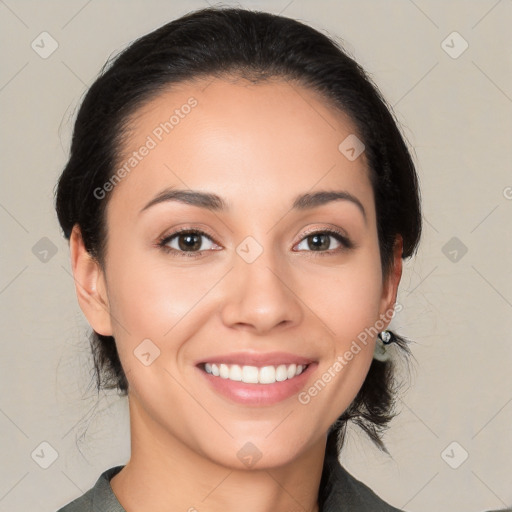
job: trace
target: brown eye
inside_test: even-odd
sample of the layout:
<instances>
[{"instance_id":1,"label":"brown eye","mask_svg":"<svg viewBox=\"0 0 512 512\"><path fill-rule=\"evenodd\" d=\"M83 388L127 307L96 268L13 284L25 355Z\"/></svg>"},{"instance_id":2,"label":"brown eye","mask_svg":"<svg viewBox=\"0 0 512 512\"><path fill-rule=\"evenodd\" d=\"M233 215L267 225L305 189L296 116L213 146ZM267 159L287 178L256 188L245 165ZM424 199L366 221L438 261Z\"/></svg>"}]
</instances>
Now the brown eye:
<instances>
[{"instance_id":1,"label":"brown eye","mask_svg":"<svg viewBox=\"0 0 512 512\"><path fill-rule=\"evenodd\" d=\"M307 235L297 246L298 250L308 250L314 252L325 252L338 249L348 248L352 247L351 242L344 236L337 232L328 230L326 231L318 231Z\"/></svg>"},{"instance_id":2,"label":"brown eye","mask_svg":"<svg viewBox=\"0 0 512 512\"><path fill-rule=\"evenodd\" d=\"M307 237L306 239L308 242L308 247L312 250L329 250L331 243L331 239L330 235L324 234L315 234Z\"/></svg>"},{"instance_id":3,"label":"brown eye","mask_svg":"<svg viewBox=\"0 0 512 512\"><path fill-rule=\"evenodd\" d=\"M159 245L165 250L169 252L182 253L196 253L204 251L212 250L216 245L210 237L206 233L195 230L184 230L168 235L159 242Z\"/></svg>"},{"instance_id":4,"label":"brown eye","mask_svg":"<svg viewBox=\"0 0 512 512\"><path fill-rule=\"evenodd\" d=\"M184 251L191 250L193 251L200 250L202 243L201 235L194 233L190 233L186 234L181 234L177 236L178 243L179 249Z\"/></svg>"}]
</instances>

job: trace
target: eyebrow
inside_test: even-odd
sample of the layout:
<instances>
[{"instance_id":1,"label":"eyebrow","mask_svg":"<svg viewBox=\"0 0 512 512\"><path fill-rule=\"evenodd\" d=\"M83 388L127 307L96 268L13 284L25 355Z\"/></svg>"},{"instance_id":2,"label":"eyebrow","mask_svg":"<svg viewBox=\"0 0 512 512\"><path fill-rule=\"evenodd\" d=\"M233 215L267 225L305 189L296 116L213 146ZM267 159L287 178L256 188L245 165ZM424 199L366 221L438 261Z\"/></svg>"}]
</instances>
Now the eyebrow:
<instances>
[{"instance_id":1,"label":"eyebrow","mask_svg":"<svg viewBox=\"0 0 512 512\"><path fill-rule=\"evenodd\" d=\"M216 194L190 190L174 189L170 188L162 191L145 205L139 213L139 215L154 205L170 201L176 201L206 209L214 212L227 211L229 207L226 201ZM346 191L321 191L313 193L308 193L297 196L294 200L292 205L292 209L302 211L310 209L336 201L340 200L349 201L356 205L362 214L366 223L367 218L364 206L358 198Z\"/></svg>"}]
</instances>

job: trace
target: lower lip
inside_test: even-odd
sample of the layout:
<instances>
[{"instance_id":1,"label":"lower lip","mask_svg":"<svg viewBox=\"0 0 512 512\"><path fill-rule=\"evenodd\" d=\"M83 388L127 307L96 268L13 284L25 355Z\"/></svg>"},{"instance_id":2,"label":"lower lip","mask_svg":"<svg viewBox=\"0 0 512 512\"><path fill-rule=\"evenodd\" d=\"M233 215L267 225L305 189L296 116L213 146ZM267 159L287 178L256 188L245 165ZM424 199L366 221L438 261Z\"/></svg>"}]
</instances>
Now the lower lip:
<instances>
[{"instance_id":1,"label":"lower lip","mask_svg":"<svg viewBox=\"0 0 512 512\"><path fill-rule=\"evenodd\" d=\"M252 384L239 381L234 381L210 374L201 368L197 367L199 371L215 391L227 398L239 404L263 406L275 404L287 399L301 391L304 387L310 375L316 366L316 363L310 363L306 369L299 375L289 379L271 384Z\"/></svg>"}]
</instances>

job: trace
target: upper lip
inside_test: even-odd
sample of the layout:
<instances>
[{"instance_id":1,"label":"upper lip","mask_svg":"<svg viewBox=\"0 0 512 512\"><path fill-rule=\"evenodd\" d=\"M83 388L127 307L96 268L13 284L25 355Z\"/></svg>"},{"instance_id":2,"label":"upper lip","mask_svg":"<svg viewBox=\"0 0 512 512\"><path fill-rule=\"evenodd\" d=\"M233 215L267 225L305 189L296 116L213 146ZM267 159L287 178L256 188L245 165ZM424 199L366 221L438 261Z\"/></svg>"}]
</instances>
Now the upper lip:
<instances>
[{"instance_id":1,"label":"upper lip","mask_svg":"<svg viewBox=\"0 0 512 512\"><path fill-rule=\"evenodd\" d=\"M308 365L314 361L310 358L303 357L291 353L281 352L253 353L255 352L239 352L221 355L217 355L205 358L197 362L198 365L206 363L221 364L237 364L241 366L264 366L268 365L277 366L283 364L287 365L294 364Z\"/></svg>"}]
</instances>

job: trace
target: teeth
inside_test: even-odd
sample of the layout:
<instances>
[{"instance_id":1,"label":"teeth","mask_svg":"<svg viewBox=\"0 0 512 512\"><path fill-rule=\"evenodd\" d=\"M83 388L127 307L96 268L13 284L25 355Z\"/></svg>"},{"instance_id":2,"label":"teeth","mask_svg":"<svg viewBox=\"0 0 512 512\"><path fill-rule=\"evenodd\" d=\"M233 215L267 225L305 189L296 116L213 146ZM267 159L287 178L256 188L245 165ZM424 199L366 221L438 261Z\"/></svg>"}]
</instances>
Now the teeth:
<instances>
[{"instance_id":1,"label":"teeth","mask_svg":"<svg viewBox=\"0 0 512 512\"><path fill-rule=\"evenodd\" d=\"M229 369L227 365L223 364L221 364L219 368L220 377L226 379L229 377Z\"/></svg>"},{"instance_id":2,"label":"teeth","mask_svg":"<svg viewBox=\"0 0 512 512\"><path fill-rule=\"evenodd\" d=\"M276 382L276 368L273 366L265 366L267 367L262 367L259 371L259 377L258 381L263 384L273 383Z\"/></svg>"},{"instance_id":3,"label":"teeth","mask_svg":"<svg viewBox=\"0 0 512 512\"><path fill-rule=\"evenodd\" d=\"M286 365L279 365L276 370L276 376L275 374L276 381L283 381L287 379L287 369Z\"/></svg>"},{"instance_id":4,"label":"teeth","mask_svg":"<svg viewBox=\"0 0 512 512\"><path fill-rule=\"evenodd\" d=\"M234 381L240 381L247 383L272 384L276 382L281 382L299 375L304 371L307 365L296 365L296 364L260 367L250 366L245 366L222 364L218 364L205 363L204 368L207 373Z\"/></svg>"},{"instance_id":5,"label":"teeth","mask_svg":"<svg viewBox=\"0 0 512 512\"><path fill-rule=\"evenodd\" d=\"M229 373L228 377L230 380L237 381L242 381L243 375L242 368L238 365L232 365L230 369L229 368Z\"/></svg>"}]
</instances>

